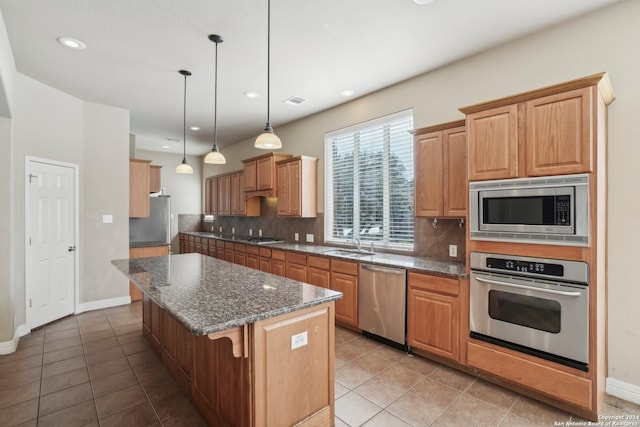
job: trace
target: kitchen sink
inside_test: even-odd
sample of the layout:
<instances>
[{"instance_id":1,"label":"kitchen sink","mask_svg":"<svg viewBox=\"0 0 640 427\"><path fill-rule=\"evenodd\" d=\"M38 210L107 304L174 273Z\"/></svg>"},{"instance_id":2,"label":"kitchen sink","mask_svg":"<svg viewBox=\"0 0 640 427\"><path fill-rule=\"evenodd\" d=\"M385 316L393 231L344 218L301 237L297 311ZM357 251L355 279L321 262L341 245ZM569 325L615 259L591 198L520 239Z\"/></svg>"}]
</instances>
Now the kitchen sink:
<instances>
[{"instance_id":1,"label":"kitchen sink","mask_svg":"<svg viewBox=\"0 0 640 427\"><path fill-rule=\"evenodd\" d=\"M352 249L354 250L346 249L334 249L336 250L331 250L323 252L323 254L331 256L338 256L356 258L375 255L375 253L371 251Z\"/></svg>"}]
</instances>

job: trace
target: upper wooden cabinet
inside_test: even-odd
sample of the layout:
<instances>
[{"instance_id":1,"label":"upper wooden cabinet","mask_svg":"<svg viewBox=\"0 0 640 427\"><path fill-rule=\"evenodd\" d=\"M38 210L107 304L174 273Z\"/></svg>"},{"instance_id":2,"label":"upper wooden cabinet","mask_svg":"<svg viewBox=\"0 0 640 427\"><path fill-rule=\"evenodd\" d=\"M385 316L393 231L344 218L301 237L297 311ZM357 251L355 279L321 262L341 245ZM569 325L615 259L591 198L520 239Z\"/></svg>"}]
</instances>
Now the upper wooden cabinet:
<instances>
[{"instance_id":1,"label":"upper wooden cabinet","mask_svg":"<svg viewBox=\"0 0 640 427\"><path fill-rule=\"evenodd\" d=\"M220 215L235 215L256 216L260 216L260 203L259 199L246 200L244 190L244 176L243 171L235 171L229 173L207 178L205 182L205 214Z\"/></svg>"},{"instance_id":2,"label":"upper wooden cabinet","mask_svg":"<svg viewBox=\"0 0 640 427\"><path fill-rule=\"evenodd\" d=\"M229 174L225 175L218 176L218 203L217 201L218 213L220 215L231 215L230 192L230 184L231 178Z\"/></svg>"},{"instance_id":3,"label":"upper wooden cabinet","mask_svg":"<svg viewBox=\"0 0 640 427\"><path fill-rule=\"evenodd\" d=\"M205 182L205 215L218 215L218 177L208 177Z\"/></svg>"},{"instance_id":4,"label":"upper wooden cabinet","mask_svg":"<svg viewBox=\"0 0 640 427\"><path fill-rule=\"evenodd\" d=\"M277 190L277 213L279 216L302 217L317 217L317 165L318 159L306 156L299 156L276 162Z\"/></svg>"},{"instance_id":5,"label":"upper wooden cabinet","mask_svg":"<svg viewBox=\"0 0 640 427\"><path fill-rule=\"evenodd\" d=\"M149 217L150 211L149 199L150 187L150 161L137 159L129 159L129 217Z\"/></svg>"},{"instance_id":6,"label":"upper wooden cabinet","mask_svg":"<svg viewBox=\"0 0 640 427\"><path fill-rule=\"evenodd\" d=\"M466 155L467 149L464 120L420 129L413 131L414 137L415 189L415 215L427 217L466 217Z\"/></svg>"},{"instance_id":7,"label":"upper wooden cabinet","mask_svg":"<svg viewBox=\"0 0 640 427\"><path fill-rule=\"evenodd\" d=\"M150 180L150 190L149 188L150 193L156 193L161 191L161 170L162 166L158 165L150 165L150 174L149 172Z\"/></svg>"},{"instance_id":8,"label":"upper wooden cabinet","mask_svg":"<svg viewBox=\"0 0 640 427\"><path fill-rule=\"evenodd\" d=\"M246 196L248 197L257 196L274 197L276 189L276 180L275 163L280 160L286 159L292 157L290 154L268 153L263 155L243 160L243 169L245 180L244 192L254 193Z\"/></svg>"},{"instance_id":9,"label":"upper wooden cabinet","mask_svg":"<svg viewBox=\"0 0 640 427\"><path fill-rule=\"evenodd\" d=\"M598 124L604 120L603 113L596 107L600 104L595 101L600 97L606 106L613 100L613 94L606 72L538 90L460 109L466 115L469 162L469 180L487 180L534 176L557 175L592 172L594 167L594 143Z\"/></svg>"}]
</instances>

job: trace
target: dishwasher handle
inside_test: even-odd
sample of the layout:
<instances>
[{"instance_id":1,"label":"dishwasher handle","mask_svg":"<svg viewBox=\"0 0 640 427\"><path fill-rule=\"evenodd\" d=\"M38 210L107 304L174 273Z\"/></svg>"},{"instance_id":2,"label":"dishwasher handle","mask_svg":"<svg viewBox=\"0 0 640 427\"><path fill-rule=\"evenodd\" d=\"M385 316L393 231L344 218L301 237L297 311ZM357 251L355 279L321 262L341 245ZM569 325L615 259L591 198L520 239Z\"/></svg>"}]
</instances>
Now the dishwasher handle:
<instances>
[{"instance_id":1,"label":"dishwasher handle","mask_svg":"<svg viewBox=\"0 0 640 427\"><path fill-rule=\"evenodd\" d=\"M406 271L402 269L398 269L386 268L373 265L365 264L361 264L361 268L365 270L367 270L378 273L382 273L398 275L404 275Z\"/></svg>"}]
</instances>

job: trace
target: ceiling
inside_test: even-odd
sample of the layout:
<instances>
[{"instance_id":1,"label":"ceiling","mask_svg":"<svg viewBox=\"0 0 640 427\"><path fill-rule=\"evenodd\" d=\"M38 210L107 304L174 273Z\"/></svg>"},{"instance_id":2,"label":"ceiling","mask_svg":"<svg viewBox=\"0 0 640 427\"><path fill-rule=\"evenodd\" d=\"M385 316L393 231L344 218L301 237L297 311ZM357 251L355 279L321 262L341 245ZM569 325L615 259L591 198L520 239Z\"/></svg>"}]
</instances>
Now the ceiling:
<instances>
[{"instance_id":1,"label":"ceiling","mask_svg":"<svg viewBox=\"0 0 640 427\"><path fill-rule=\"evenodd\" d=\"M185 68L194 74L187 80L187 126L201 126L199 131L187 130L187 154L200 155L210 150L213 138L214 62L215 44L209 41L208 34L220 34L225 40L218 47L218 145L223 146L260 134L266 122L267 92L267 1L259 0L0 0L0 4L16 64L17 71L83 100L130 110L130 132L136 136L136 148L177 153L182 151L184 78L177 71ZM278 126L348 101L478 52L610 4L617 0L436 0L430 4L418 5L411 0L271 0L271 122L276 132ZM87 49L80 51L67 48L57 42L59 36L69 36L85 42ZM308 100L300 105L290 105L282 102L293 96ZM346 88L355 91L349 98L339 95ZM253 99L243 96L251 90L261 95Z\"/></svg>"}]
</instances>

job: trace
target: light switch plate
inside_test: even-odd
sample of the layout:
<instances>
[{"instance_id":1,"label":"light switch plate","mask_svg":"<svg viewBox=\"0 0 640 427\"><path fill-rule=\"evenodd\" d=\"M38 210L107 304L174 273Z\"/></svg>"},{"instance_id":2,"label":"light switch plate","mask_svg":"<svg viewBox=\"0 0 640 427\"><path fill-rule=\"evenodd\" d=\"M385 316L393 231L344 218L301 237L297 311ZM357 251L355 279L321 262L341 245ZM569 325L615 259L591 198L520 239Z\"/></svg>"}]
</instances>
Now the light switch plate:
<instances>
[{"instance_id":1,"label":"light switch plate","mask_svg":"<svg viewBox=\"0 0 640 427\"><path fill-rule=\"evenodd\" d=\"M449 256L452 257L457 257L457 245L449 245Z\"/></svg>"},{"instance_id":2,"label":"light switch plate","mask_svg":"<svg viewBox=\"0 0 640 427\"><path fill-rule=\"evenodd\" d=\"M306 234L306 242L309 243L313 243L314 241L314 235L312 234Z\"/></svg>"},{"instance_id":3,"label":"light switch plate","mask_svg":"<svg viewBox=\"0 0 640 427\"><path fill-rule=\"evenodd\" d=\"M305 331L304 332L297 334L291 336L291 349L293 350L297 348L302 347L308 344L308 333L309 332Z\"/></svg>"},{"instance_id":4,"label":"light switch plate","mask_svg":"<svg viewBox=\"0 0 640 427\"><path fill-rule=\"evenodd\" d=\"M299 241L299 233L294 233L294 239L295 241Z\"/></svg>"}]
</instances>

